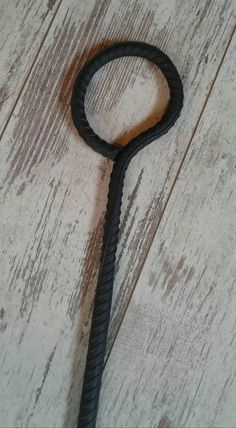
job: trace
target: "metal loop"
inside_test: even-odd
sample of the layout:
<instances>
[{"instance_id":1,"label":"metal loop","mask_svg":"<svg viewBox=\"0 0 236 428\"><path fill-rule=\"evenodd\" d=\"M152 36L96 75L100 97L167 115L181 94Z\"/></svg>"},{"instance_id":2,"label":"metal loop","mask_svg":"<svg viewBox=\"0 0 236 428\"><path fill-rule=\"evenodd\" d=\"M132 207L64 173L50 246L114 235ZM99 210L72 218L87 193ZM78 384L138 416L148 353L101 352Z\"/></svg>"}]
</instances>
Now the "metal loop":
<instances>
[{"instance_id":1,"label":"metal loop","mask_svg":"<svg viewBox=\"0 0 236 428\"><path fill-rule=\"evenodd\" d=\"M71 103L71 111L74 124L79 133L86 143L97 152L109 158L114 160L120 151L130 150L130 145L138 144L135 151L136 152L168 131L171 126L173 126L180 113L183 103L183 89L180 77L176 68L168 56L155 46L140 42L123 42L125 43L116 44L102 51L87 62L81 70L75 82ZM160 122L140 134L140 136L136 137L123 148L119 148L113 145L108 143L97 135L91 127L87 119L85 111L85 96L88 85L94 74L107 63L116 59L129 56L144 58L157 65L162 72L168 84L170 93L170 97L167 109L163 117Z\"/></svg>"}]
</instances>

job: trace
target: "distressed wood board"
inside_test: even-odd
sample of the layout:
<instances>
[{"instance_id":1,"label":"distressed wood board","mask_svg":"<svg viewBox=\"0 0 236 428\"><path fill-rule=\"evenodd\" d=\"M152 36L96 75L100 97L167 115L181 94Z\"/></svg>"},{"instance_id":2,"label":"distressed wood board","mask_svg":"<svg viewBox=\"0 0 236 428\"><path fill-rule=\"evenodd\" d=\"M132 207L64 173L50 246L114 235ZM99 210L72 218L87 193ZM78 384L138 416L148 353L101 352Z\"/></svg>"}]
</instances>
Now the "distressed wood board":
<instances>
[{"instance_id":1,"label":"distressed wood board","mask_svg":"<svg viewBox=\"0 0 236 428\"><path fill-rule=\"evenodd\" d=\"M236 149L235 142L236 124L234 119L236 107L235 93L236 89L235 69L236 63L236 37L234 36L211 96L207 104L157 233L137 284L105 369L101 397L98 423L99 427L236 427L236 311Z\"/></svg>"},{"instance_id":2,"label":"distressed wood board","mask_svg":"<svg viewBox=\"0 0 236 428\"><path fill-rule=\"evenodd\" d=\"M1 0L0 5L0 136L5 125L10 116L15 103L28 76L30 70L39 50L59 4L59 0L19 0Z\"/></svg>"},{"instance_id":3,"label":"distressed wood board","mask_svg":"<svg viewBox=\"0 0 236 428\"><path fill-rule=\"evenodd\" d=\"M160 1L108 1L68 2L63 0L59 8L1 141L1 230L3 254L1 260L1 315L2 349L0 365L1 369L1 389L4 393L1 402L1 422L7 426L37 427L56 426L73 426L76 419L94 289L98 266L107 188L112 164L90 150L77 135L71 123L69 105L72 86L77 72L88 57L106 44L123 39L142 40L157 45L168 53L177 66L184 81L185 95L185 108L177 126L162 140L146 149L132 161L125 185L122 220L110 338L111 346L137 280L182 160L196 126L232 34L234 21L230 1L201 2L184 1L180 3ZM148 65L134 60L129 64L125 61L118 64L109 66L96 77L87 100L88 114L93 125L108 139L118 138L123 143L127 138L161 114L166 102L166 87L159 75L155 76ZM127 114L132 107L135 111L127 122ZM155 114L151 111L157 104L161 106ZM91 93L93 89L98 91L93 101ZM140 114L145 102L146 116ZM106 79L110 72L115 79ZM154 97L150 104L151 93Z\"/></svg>"}]
</instances>

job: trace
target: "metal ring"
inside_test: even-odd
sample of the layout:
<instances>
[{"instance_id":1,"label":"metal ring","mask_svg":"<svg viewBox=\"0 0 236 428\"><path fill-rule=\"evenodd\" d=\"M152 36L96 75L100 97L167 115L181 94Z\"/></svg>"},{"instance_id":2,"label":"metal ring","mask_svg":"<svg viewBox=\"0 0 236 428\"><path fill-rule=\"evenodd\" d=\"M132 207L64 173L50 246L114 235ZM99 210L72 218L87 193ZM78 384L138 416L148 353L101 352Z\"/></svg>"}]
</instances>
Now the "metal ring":
<instances>
[{"instance_id":1,"label":"metal ring","mask_svg":"<svg viewBox=\"0 0 236 428\"><path fill-rule=\"evenodd\" d=\"M103 50L87 62L81 70L75 82L71 102L71 111L74 124L80 135L91 148L104 156L114 160L119 152L125 150L130 150L132 145L136 152L166 132L174 124L180 113L183 103L183 89L181 80L178 71L168 56L155 46L140 42L125 42L113 45ZM85 98L88 85L94 74L102 67L109 62L118 58L129 56L144 58L157 65L163 74L168 84L170 93L170 97L167 109L164 115L160 121L152 127L143 132L140 136L136 137L123 148L119 148L105 141L94 132L87 119L85 111Z\"/></svg>"}]
</instances>

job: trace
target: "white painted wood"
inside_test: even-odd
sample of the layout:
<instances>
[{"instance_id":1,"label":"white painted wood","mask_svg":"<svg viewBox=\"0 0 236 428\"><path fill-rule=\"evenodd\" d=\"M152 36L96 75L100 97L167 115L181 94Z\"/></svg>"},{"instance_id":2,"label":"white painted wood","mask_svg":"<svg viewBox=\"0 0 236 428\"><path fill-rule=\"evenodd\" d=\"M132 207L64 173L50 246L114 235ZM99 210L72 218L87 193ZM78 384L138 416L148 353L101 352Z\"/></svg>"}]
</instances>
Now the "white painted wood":
<instances>
[{"instance_id":1,"label":"white painted wood","mask_svg":"<svg viewBox=\"0 0 236 428\"><path fill-rule=\"evenodd\" d=\"M148 148L133 160L127 176L121 227L122 235L119 248L112 323L110 337L113 338L141 269L172 185L232 33L234 20L231 13L231 2L184 1L180 3L152 0L147 2L116 0L77 2L63 0L25 87L1 141L0 171L1 189L1 235L3 243L3 255L1 259L1 284L0 291L2 323L0 391L5 391L1 400L0 418L4 426L35 427L49 427L74 426L76 420L94 286L97 272L108 181L112 164L90 150L78 136L72 126L69 107L72 85L76 74L86 59L103 45L119 39L135 39L153 43L164 49L176 64L184 80L185 94L185 108L177 126L165 138ZM125 60L116 72L112 65L114 81L105 78L109 68L92 83L103 101L92 102L92 95L88 95L88 113L94 125L100 125L99 131L109 137L108 124L111 138L128 127L127 114L131 108L138 108L129 121L136 124L142 118L147 126L150 120L138 113L148 107L151 94L158 96L161 107L157 113L158 117L166 103L164 82L157 84L147 65L132 61L129 69ZM140 104L136 105L137 92Z\"/></svg>"},{"instance_id":2,"label":"white painted wood","mask_svg":"<svg viewBox=\"0 0 236 428\"><path fill-rule=\"evenodd\" d=\"M236 369L235 365L236 355L236 151L235 139L236 81L235 77L236 59L236 37L234 36L211 96L208 101L199 125L156 236L136 287L114 346L105 369L98 423L100 427L236 427Z\"/></svg>"},{"instance_id":3,"label":"white painted wood","mask_svg":"<svg viewBox=\"0 0 236 428\"><path fill-rule=\"evenodd\" d=\"M38 51L59 4L59 0L1 0L0 3L0 136L2 132L26 79L32 65L37 56Z\"/></svg>"}]
</instances>

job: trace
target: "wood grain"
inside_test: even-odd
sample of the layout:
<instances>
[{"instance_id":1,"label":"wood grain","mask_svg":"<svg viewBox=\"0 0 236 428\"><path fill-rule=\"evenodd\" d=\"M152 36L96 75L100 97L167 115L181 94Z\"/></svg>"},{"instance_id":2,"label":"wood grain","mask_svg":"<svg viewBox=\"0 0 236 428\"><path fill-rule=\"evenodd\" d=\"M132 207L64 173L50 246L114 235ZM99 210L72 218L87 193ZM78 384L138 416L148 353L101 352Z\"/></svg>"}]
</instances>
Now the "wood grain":
<instances>
[{"instance_id":1,"label":"wood grain","mask_svg":"<svg viewBox=\"0 0 236 428\"><path fill-rule=\"evenodd\" d=\"M2 0L0 4L0 100L0 136L7 121L10 116L15 103L20 93L41 45L58 7L59 0L17 0L10 0L6 1Z\"/></svg>"},{"instance_id":2,"label":"wood grain","mask_svg":"<svg viewBox=\"0 0 236 428\"><path fill-rule=\"evenodd\" d=\"M98 427L236 427L236 369L235 365L236 351L236 214L236 151L235 140L236 124L234 118L236 106L235 93L236 40L234 36L211 96L207 104L156 236L138 282L105 369L98 422Z\"/></svg>"},{"instance_id":3,"label":"wood grain","mask_svg":"<svg viewBox=\"0 0 236 428\"><path fill-rule=\"evenodd\" d=\"M160 1L89 0L85 2L63 0L1 141L1 230L3 254L1 260L1 287L2 317L1 390L5 392L1 402L1 421L7 426L38 427L73 426L76 419L95 282L97 273L108 182L112 164L90 150L78 136L72 126L69 107L72 85L77 72L89 56L105 45L121 39L142 40L157 45L168 53L180 71L185 86L185 108L177 126L162 140L146 149L133 160L128 172L125 190L110 339L112 343L147 254L176 175L195 128L231 36L234 20L231 11L231 2L183 1L179 3ZM88 94L87 107L90 120L100 133L110 139L117 138L123 145L129 136L160 116L166 104L167 91L164 82L146 64L133 60L129 64L125 61L106 67L92 84L98 94L93 103L92 93ZM126 121L132 107L135 113ZM109 72L113 78L106 78Z\"/></svg>"}]
</instances>

